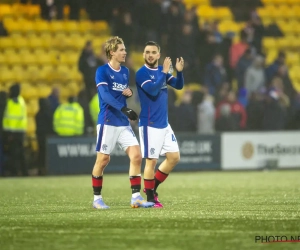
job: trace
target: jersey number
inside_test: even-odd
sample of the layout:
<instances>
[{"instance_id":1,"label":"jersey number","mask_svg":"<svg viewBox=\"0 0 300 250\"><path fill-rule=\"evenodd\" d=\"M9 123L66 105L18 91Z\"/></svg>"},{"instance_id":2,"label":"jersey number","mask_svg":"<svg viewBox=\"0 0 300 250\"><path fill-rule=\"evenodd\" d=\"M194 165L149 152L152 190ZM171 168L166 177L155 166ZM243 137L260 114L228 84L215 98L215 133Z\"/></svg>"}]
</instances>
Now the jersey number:
<instances>
[{"instance_id":1,"label":"jersey number","mask_svg":"<svg viewBox=\"0 0 300 250\"><path fill-rule=\"evenodd\" d=\"M172 141L175 141L176 143L176 138L174 134L172 134Z\"/></svg>"}]
</instances>

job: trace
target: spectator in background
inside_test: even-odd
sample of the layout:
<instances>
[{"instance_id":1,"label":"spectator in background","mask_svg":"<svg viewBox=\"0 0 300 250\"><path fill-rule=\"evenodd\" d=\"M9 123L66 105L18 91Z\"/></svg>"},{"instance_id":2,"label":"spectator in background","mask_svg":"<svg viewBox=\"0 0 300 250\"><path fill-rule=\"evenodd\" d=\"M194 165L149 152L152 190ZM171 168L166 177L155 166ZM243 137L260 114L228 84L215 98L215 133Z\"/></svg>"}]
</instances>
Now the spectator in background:
<instances>
[{"instance_id":1,"label":"spectator in background","mask_svg":"<svg viewBox=\"0 0 300 250\"><path fill-rule=\"evenodd\" d=\"M128 53L133 45L133 41L134 27L131 14L129 11L123 11L123 10L119 8L115 8L111 24L112 30L112 34L116 36L123 37L124 41L125 40L128 45L127 50Z\"/></svg>"},{"instance_id":2,"label":"spectator in background","mask_svg":"<svg viewBox=\"0 0 300 250\"><path fill-rule=\"evenodd\" d=\"M4 170L8 175L17 176L21 174L24 176L28 176L27 165L25 159L24 149L24 145L25 133L27 129L27 109L26 104L24 100L20 95L20 84L15 84L10 87L7 101L6 106L3 117L3 137L4 153L6 157L4 164Z\"/></svg>"},{"instance_id":3,"label":"spectator in background","mask_svg":"<svg viewBox=\"0 0 300 250\"><path fill-rule=\"evenodd\" d=\"M297 93L293 99L292 98L291 107L291 115L289 127L290 129L299 130L300 130L300 93Z\"/></svg>"},{"instance_id":4,"label":"spectator in background","mask_svg":"<svg viewBox=\"0 0 300 250\"><path fill-rule=\"evenodd\" d=\"M287 94L287 96L291 99L293 99L297 93L292 83L288 73L288 69L286 65L284 64L283 64L278 67L277 72L275 76L275 78L279 77L282 81L282 91Z\"/></svg>"},{"instance_id":5,"label":"spectator in background","mask_svg":"<svg viewBox=\"0 0 300 250\"><path fill-rule=\"evenodd\" d=\"M279 66L284 65L285 65L285 61L286 57L285 53L282 51L280 51L275 61L270 65L266 68L266 72L267 82L269 84L274 76L275 76L278 71Z\"/></svg>"},{"instance_id":6,"label":"spectator in background","mask_svg":"<svg viewBox=\"0 0 300 250\"><path fill-rule=\"evenodd\" d=\"M56 13L55 2L55 0L39 0L39 3L41 11L41 17L46 20L50 21L51 20L55 17Z\"/></svg>"},{"instance_id":7,"label":"spectator in background","mask_svg":"<svg viewBox=\"0 0 300 250\"><path fill-rule=\"evenodd\" d=\"M236 95L234 91L230 91L227 96L226 99L217 104L216 113L216 119L218 120L221 116L221 109L222 105L226 104L230 105L231 115L233 116L234 120L234 126L236 129L237 130L242 130L246 128L247 116L246 112L242 104L237 101Z\"/></svg>"},{"instance_id":8,"label":"spectator in background","mask_svg":"<svg viewBox=\"0 0 300 250\"><path fill-rule=\"evenodd\" d=\"M247 69L245 76L245 87L249 96L252 92L256 92L264 87L265 87L265 81L266 83L265 75L265 71L263 66L264 64L264 58L261 56L256 56L253 61L252 65Z\"/></svg>"},{"instance_id":9,"label":"spectator in background","mask_svg":"<svg viewBox=\"0 0 300 250\"><path fill-rule=\"evenodd\" d=\"M84 113L84 130L83 134L92 134L94 130L94 123L90 112L89 101L87 94L87 91L84 89L80 91L78 95L78 102L82 108ZM98 105L98 109L99 111L99 107ZM96 91L93 92L96 93Z\"/></svg>"},{"instance_id":10,"label":"spectator in background","mask_svg":"<svg viewBox=\"0 0 300 250\"><path fill-rule=\"evenodd\" d=\"M100 63L98 58L97 57L94 52L92 43L91 41L87 41L85 45L84 49L83 49L79 59L78 66L79 71L82 73L84 80L85 84L85 88L87 91L89 102L92 98L95 90L95 82L94 78L96 70Z\"/></svg>"},{"instance_id":11,"label":"spectator in background","mask_svg":"<svg viewBox=\"0 0 300 250\"><path fill-rule=\"evenodd\" d=\"M178 114L180 114L180 120L182 121L177 124L177 131L180 132L185 132L187 131L192 132L196 132L196 124L197 120L195 116L195 110L193 105L192 104L192 92L190 91L185 91L182 97L181 103L179 105L177 109Z\"/></svg>"},{"instance_id":12,"label":"spectator in background","mask_svg":"<svg viewBox=\"0 0 300 250\"><path fill-rule=\"evenodd\" d=\"M253 61L253 57L251 51L251 49L247 49L243 55L239 60L236 67L235 73L239 89L243 88L245 85L245 75L247 70L251 65Z\"/></svg>"},{"instance_id":13,"label":"spectator in background","mask_svg":"<svg viewBox=\"0 0 300 250\"><path fill-rule=\"evenodd\" d=\"M45 98L40 98L39 101L39 110L36 115L35 117L36 125L36 133L38 145L38 161L37 159L38 171L39 175L45 175L46 173L46 140L49 135L53 135L53 126L52 128L53 120L53 112L52 112L50 104L49 99Z\"/></svg>"},{"instance_id":14,"label":"spectator in background","mask_svg":"<svg viewBox=\"0 0 300 250\"><path fill-rule=\"evenodd\" d=\"M170 124L172 124L173 129L176 131L179 123L181 122L178 118L178 110L176 104L175 106L177 99L176 94L173 88L168 88L168 120Z\"/></svg>"},{"instance_id":15,"label":"spectator in background","mask_svg":"<svg viewBox=\"0 0 300 250\"><path fill-rule=\"evenodd\" d=\"M212 96L211 97L208 93L208 89L204 86L203 85L202 91L197 91L193 92L192 103L194 107L194 113L198 115L196 115L197 121L197 133L200 134L213 134L215 131L215 109Z\"/></svg>"},{"instance_id":16,"label":"spectator in background","mask_svg":"<svg viewBox=\"0 0 300 250\"><path fill-rule=\"evenodd\" d=\"M161 25L166 25L162 27L163 33L162 32L163 40L163 46L166 46L166 52L172 59L177 57L177 46L179 35L181 30L180 28L183 22L183 14L180 9L179 3L172 1L168 9L166 14L164 16L164 21Z\"/></svg>"},{"instance_id":17,"label":"spectator in background","mask_svg":"<svg viewBox=\"0 0 300 250\"><path fill-rule=\"evenodd\" d=\"M84 127L85 123L84 118L84 111L80 104L77 102L77 98L72 96L68 98L68 103L62 104L60 104L58 108L55 110L53 120L53 128L56 134L60 136L80 136L84 134Z\"/></svg>"},{"instance_id":18,"label":"spectator in background","mask_svg":"<svg viewBox=\"0 0 300 250\"><path fill-rule=\"evenodd\" d=\"M206 66L204 78L204 83L207 87L211 95L216 96L219 90L223 84L227 82L227 73L224 67L223 66L223 58L221 55L217 54L218 55L215 55L212 62Z\"/></svg>"},{"instance_id":19,"label":"spectator in background","mask_svg":"<svg viewBox=\"0 0 300 250\"><path fill-rule=\"evenodd\" d=\"M197 60L199 58L195 57L196 39L195 30L193 30L193 26L190 24L183 24L182 27L178 40L176 56L173 61L175 61L177 57L181 56L185 58L185 80L187 83L192 82L197 82L199 78L198 77L198 72L199 64Z\"/></svg>"},{"instance_id":20,"label":"spectator in background","mask_svg":"<svg viewBox=\"0 0 300 250\"><path fill-rule=\"evenodd\" d=\"M218 28L219 21L218 23L218 21L214 21L211 26L211 33L214 37L214 40L215 42L220 44L221 42L222 44L223 38L223 37Z\"/></svg>"},{"instance_id":21,"label":"spectator in background","mask_svg":"<svg viewBox=\"0 0 300 250\"><path fill-rule=\"evenodd\" d=\"M59 99L60 95L60 91L58 87L53 87L51 94L48 96L48 100L50 105L50 108L52 112L53 114L54 112L59 105L60 103Z\"/></svg>"},{"instance_id":22,"label":"spectator in background","mask_svg":"<svg viewBox=\"0 0 300 250\"><path fill-rule=\"evenodd\" d=\"M237 64L239 60L245 52L249 47L247 40L247 33L246 35L245 31L241 31L240 38L240 42L233 44L232 45L229 52L230 54L230 64L232 69L235 70Z\"/></svg>"},{"instance_id":23,"label":"spectator in background","mask_svg":"<svg viewBox=\"0 0 300 250\"><path fill-rule=\"evenodd\" d=\"M0 37L3 37L8 36L8 33L5 27L4 26L2 21L0 19Z\"/></svg>"},{"instance_id":24,"label":"spectator in background","mask_svg":"<svg viewBox=\"0 0 300 250\"><path fill-rule=\"evenodd\" d=\"M262 122L262 129L267 131L282 130L285 128L286 120L286 113L284 109L281 105L279 101L279 96L277 92L274 88L271 88L268 92L267 96L266 97L265 105L264 114Z\"/></svg>"},{"instance_id":25,"label":"spectator in background","mask_svg":"<svg viewBox=\"0 0 300 250\"><path fill-rule=\"evenodd\" d=\"M3 164L4 160L3 147L3 126L2 122L6 105L7 99L7 93L4 91L0 91L0 176L2 176L3 172Z\"/></svg>"},{"instance_id":26,"label":"spectator in background","mask_svg":"<svg viewBox=\"0 0 300 250\"><path fill-rule=\"evenodd\" d=\"M261 90L257 92L253 92L249 95L249 99L248 104L246 109L247 113L247 129L251 131L258 131L262 129L262 121L264 117L264 90Z\"/></svg>"},{"instance_id":27,"label":"spectator in background","mask_svg":"<svg viewBox=\"0 0 300 250\"><path fill-rule=\"evenodd\" d=\"M231 112L231 108L229 104L227 103L225 103L220 106L220 114L218 118L216 120L216 125L215 123L216 130L221 132L230 131L235 131L239 130L239 128L238 124L237 124L233 114Z\"/></svg>"},{"instance_id":28,"label":"spectator in background","mask_svg":"<svg viewBox=\"0 0 300 250\"><path fill-rule=\"evenodd\" d=\"M96 129L97 124L98 120L98 115L100 111L99 99L98 98L98 93L95 93L94 97L93 97L89 103L89 112L92 119L94 128Z\"/></svg>"},{"instance_id":29,"label":"spectator in background","mask_svg":"<svg viewBox=\"0 0 300 250\"><path fill-rule=\"evenodd\" d=\"M284 109L288 109L290 106L290 99L288 95L287 96L284 90L284 85L283 80L279 77L274 77L271 83L271 88L275 90L278 95L279 102Z\"/></svg>"},{"instance_id":30,"label":"spectator in background","mask_svg":"<svg viewBox=\"0 0 300 250\"><path fill-rule=\"evenodd\" d=\"M265 35L265 29L262 23L260 18L256 15L254 15L251 20L254 33L253 35L253 39L252 44L255 49L257 54L261 54L262 52L262 40Z\"/></svg>"}]
</instances>

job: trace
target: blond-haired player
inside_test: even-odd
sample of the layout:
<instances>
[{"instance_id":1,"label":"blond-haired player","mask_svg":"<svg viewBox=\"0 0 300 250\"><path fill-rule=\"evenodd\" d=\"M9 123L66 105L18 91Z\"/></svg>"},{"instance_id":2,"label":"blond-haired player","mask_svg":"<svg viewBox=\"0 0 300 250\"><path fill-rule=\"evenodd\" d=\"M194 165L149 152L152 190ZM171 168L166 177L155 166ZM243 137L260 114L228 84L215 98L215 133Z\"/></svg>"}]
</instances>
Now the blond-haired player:
<instances>
[{"instance_id":1,"label":"blond-haired player","mask_svg":"<svg viewBox=\"0 0 300 250\"><path fill-rule=\"evenodd\" d=\"M126 102L126 98L132 96L132 92L129 87L129 70L120 64L125 62L126 54L126 49L123 40L116 36L106 41L105 46L106 55L108 59L108 63L102 66L97 69L95 78L98 94L100 106L100 111L98 117L97 134L96 149L97 153L96 160L92 173L92 183L94 195L93 207L97 209L105 209L110 208L104 202L101 194L103 181L103 173L110 160L110 155L116 144L124 150L130 159L129 173L132 192L131 207L152 207L154 203L145 201L140 193L141 185L141 161L142 161L139 144L128 120L137 120L138 116L133 110L127 107Z\"/></svg>"}]
</instances>

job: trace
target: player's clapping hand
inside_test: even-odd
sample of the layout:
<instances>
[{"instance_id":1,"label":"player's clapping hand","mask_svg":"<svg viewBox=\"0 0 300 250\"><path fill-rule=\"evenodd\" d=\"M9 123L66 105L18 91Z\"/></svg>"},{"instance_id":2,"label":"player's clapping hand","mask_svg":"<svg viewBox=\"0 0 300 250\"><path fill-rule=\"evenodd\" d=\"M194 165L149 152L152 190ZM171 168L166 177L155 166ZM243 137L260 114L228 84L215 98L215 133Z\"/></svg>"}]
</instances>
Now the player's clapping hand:
<instances>
[{"instance_id":1,"label":"player's clapping hand","mask_svg":"<svg viewBox=\"0 0 300 250\"><path fill-rule=\"evenodd\" d=\"M170 69L170 67L172 63L171 58L170 57L166 57L163 64L163 70L161 70L165 73L168 73Z\"/></svg>"},{"instance_id":2,"label":"player's clapping hand","mask_svg":"<svg viewBox=\"0 0 300 250\"><path fill-rule=\"evenodd\" d=\"M131 97L133 93L131 89L130 88L126 88L122 93L123 95L127 97Z\"/></svg>"},{"instance_id":3,"label":"player's clapping hand","mask_svg":"<svg viewBox=\"0 0 300 250\"><path fill-rule=\"evenodd\" d=\"M176 64L176 69L179 73L180 72L183 70L184 66L184 61L182 57L178 58L177 57Z\"/></svg>"},{"instance_id":4,"label":"player's clapping hand","mask_svg":"<svg viewBox=\"0 0 300 250\"><path fill-rule=\"evenodd\" d=\"M134 121L138 119L138 114L137 116L136 112L129 108L125 107L124 106L121 110L123 114L125 114L130 120Z\"/></svg>"}]
</instances>

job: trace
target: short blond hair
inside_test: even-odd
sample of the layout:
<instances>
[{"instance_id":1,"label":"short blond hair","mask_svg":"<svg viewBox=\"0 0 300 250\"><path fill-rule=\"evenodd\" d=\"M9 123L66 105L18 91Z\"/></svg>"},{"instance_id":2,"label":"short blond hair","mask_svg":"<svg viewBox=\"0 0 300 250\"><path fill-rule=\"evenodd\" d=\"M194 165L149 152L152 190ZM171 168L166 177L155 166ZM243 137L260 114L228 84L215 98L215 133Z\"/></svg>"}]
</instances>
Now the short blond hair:
<instances>
[{"instance_id":1,"label":"short blond hair","mask_svg":"<svg viewBox=\"0 0 300 250\"><path fill-rule=\"evenodd\" d=\"M105 42L105 46L104 46L107 59L109 60L113 57L112 56L110 53L112 50L113 52L117 51L119 43L120 44L124 44L123 40L117 36L115 36L110 38Z\"/></svg>"}]
</instances>

